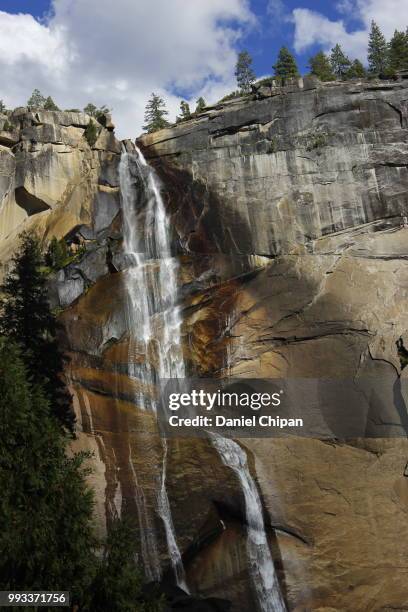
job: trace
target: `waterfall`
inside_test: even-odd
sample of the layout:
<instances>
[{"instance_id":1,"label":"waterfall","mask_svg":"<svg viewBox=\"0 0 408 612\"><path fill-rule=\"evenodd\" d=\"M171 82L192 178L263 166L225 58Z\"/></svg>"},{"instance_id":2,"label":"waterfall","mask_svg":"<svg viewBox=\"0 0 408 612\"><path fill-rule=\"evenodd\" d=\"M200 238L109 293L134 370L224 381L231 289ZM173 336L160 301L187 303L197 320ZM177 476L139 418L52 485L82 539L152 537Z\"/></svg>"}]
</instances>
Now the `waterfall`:
<instances>
[{"instance_id":1,"label":"waterfall","mask_svg":"<svg viewBox=\"0 0 408 612\"><path fill-rule=\"evenodd\" d=\"M161 378L183 378L185 373L181 342L181 321L180 310L176 303L178 262L171 254L168 221L157 175L147 162L138 148L134 153L122 152L119 171L123 215L124 249L127 266L125 281L128 300L127 323L130 334L129 343L128 374L142 383L141 390L135 398L143 409L157 410L156 402L150 389L160 385ZM169 555L178 585L186 589L182 561L175 534L166 487L167 451L166 440L162 439L163 454L160 479L156 484L157 510L163 522ZM145 566L156 578L157 556L157 546L156 535L149 532L149 541L142 540L142 554ZM143 495L138 495L138 506L139 516L149 514ZM140 526L142 531L145 522L152 524L153 520L146 518Z\"/></svg>"},{"instance_id":2,"label":"waterfall","mask_svg":"<svg viewBox=\"0 0 408 612\"><path fill-rule=\"evenodd\" d=\"M128 298L127 322L130 333L128 375L142 382L140 391L135 399L143 409L157 410L156 400L151 395L151 388L160 388L161 379L185 377L181 338L181 316L177 301L177 284L178 262L171 254L168 221L158 178L153 170L146 162L141 152L137 148L135 154L123 151L119 169L123 216L125 257L127 262L126 281L126 290ZM213 434L211 439L223 462L237 474L244 495L247 521L247 548L250 573L261 612L285 612L285 607L280 590L266 536L261 504L256 485L248 469L246 454L236 442ZM163 523L166 536L168 552L178 585L186 590L184 571L175 533L166 486L167 456L168 451L166 441L162 438L161 474L156 486L157 512ZM149 532L142 535L142 554L145 566L156 579L159 571L156 535L151 528L152 522L142 489L137 482L136 474L132 466L133 477L136 484L137 505L141 530Z\"/></svg>"},{"instance_id":3,"label":"waterfall","mask_svg":"<svg viewBox=\"0 0 408 612\"><path fill-rule=\"evenodd\" d=\"M214 433L211 437L214 446L218 452L224 464L235 472L239 480L244 495L247 526L247 548L250 573L261 612L285 612L286 608L281 593L266 535L263 518L262 507L257 488L248 468L246 453L234 440L224 438Z\"/></svg>"}]
</instances>

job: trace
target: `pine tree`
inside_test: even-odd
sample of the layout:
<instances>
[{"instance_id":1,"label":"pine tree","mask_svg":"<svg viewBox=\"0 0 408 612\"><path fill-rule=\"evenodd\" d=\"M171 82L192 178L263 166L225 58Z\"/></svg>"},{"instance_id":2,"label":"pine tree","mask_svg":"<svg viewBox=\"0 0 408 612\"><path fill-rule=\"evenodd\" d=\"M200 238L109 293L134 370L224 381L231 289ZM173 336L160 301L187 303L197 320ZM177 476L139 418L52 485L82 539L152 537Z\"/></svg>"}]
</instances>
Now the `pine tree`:
<instances>
[{"instance_id":1,"label":"pine tree","mask_svg":"<svg viewBox=\"0 0 408 612\"><path fill-rule=\"evenodd\" d=\"M178 122L186 120L190 118L191 117L191 113L189 105L187 102L182 100L180 103L180 116L176 118Z\"/></svg>"},{"instance_id":2,"label":"pine tree","mask_svg":"<svg viewBox=\"0 0 408 612\"><path fill-rule=\"evenodd\" d=\"M376 75L384 74L387 68L388 62L388 46L385 38L376 22L373 20L371 23L371 30L369 35L368 52L368 64L370 73Z\"/></svg>"},{"instance_id":3,"label":"pine tree","mask_svg":"<svg viewBox=\"0 0 408 612\"><path fill-rule=\"evenodd\" d=\"M346 71L345 78L347 79L360 78L364 78L367 76L366 71L362 63L357 59L355 59L351 64L350 68Z\"/></svg>"},{"instance_id":4,"label":"pine tree","mask_svg":"<svg viewBox=\"0 0 408 612\"><path fill-rule=\"evenodd\" d=\"M168 112L165 108L165 101L158 95L153 92L146 106L144 119L146 123L142 128L149 133L168 127L169 123L166 119Z\"/></svg>"},{"instance_id":5,"label":"pine tree","mask_svg":"<svg viewBox=\"0 0 408 612\"><path fill-rule=\"evenodd\" d=\"M31 96L27 102L27 106L30 107L37 109L43 109L46 101L46 99L41 93L38 89L34 89L34 90Z\"/></svg>"},{"instance_id":6,"label":"pine tree","mask_svg":"<svg viewBox=\"0 0 408 612\"><path fill-rule=\"evenodd\" d=\"M199 114L200 113L204 111L206 107L206 103L203 97L199 97L196 102L196 106L195 113Z\"/></svg>"},{"instance_id":7,"label":"pine tree","mask_svg":"<svg viewBox=\"0 0 408 612\"><path fill-rule=\"evenodd\" d=\"M19 252L12 258L12 269L6 277L1 288L2 294L0 320L0 332L21 347L24 362L34 382L42 385L52 408L62 425L72 431L75 420L70 396L62 378L64 363L64 357L58 346L57 337L58 326L48 304L47 279L44 269L44 260L41 254L39 242L36 237L24 232L21 237Z\"/></svg>"},{"instance_id":8,"label":"pine tree","mask_svg":"<svg viewBox=\"0 0 408 612\"><path fill-rule=\"evenodd\" d=\"M46 100L45 101L43 109L53 111L58 111L60 110L51 97L52 96L48 96Z\"/></svg>"},{"instance_id":9,"label":"pine tree","mask_svg":"<svg viewBox=\"0 0 408 612\"><path fill-rule=\"evenodd\" d=\"M389 67L392 73L398 70L408 69L408 32L401 31L395 30L394 34L389 44L389 51L388 55L389 61Z\"/></svg>"},{"instance_id":10,"label":"pine tree","mask_svg":"<svg viewBox=\"0 0 408 612\"><path fill-rule=\"evenodd\" d=\"M252 58L247 51L243 51L238 54L236 65L235 74L238 86L241 92L245 94L251 92L251 84L255 81L256 77L252 69Z\"/></svg>"},{"instance_id":11,"label":"pine tree","mask_svg":"<svg viewBox=\"0 0 408 612\"><path fill-rule=\"evenodd\" d=\"M88 103L83 109L85 113L98 120L104 115L112 111L105 105L102 105L102 106L98 108L97 106L92 103ZM71 112L74 112L78 109L73 109L75 110Z\"/></svg>"},{"instance_id":12,"label":"pine tree","mask_svg":"<svg viewBox=\"0 0 408 612\"><path fill-rule=\"evenodd\" d=\"M297 66L296 61L294 57L287 48L288 47L283 46L280 50L278 56L277 63L273 67L276 76L280 78L283 81L288 78L297 77L299 76L299 72Z\"/></svg>"},{"instance_id":13,"label":"pine tree","mask_svg":"<svg viewBox=\"0 0 408 612\"><path fill-rule=\"evenodd\" d=\"M52 590L69 590L75 599L82 601L94 574L95 562L93 551L96 543L93 532L92 521L93 497L85 482L86 470L84 466L85 454L65 455L67 439L51 412L48 401L40 386L30 383L31 373L24 365L22 355L14 343L1 339L0 344L0 491L0 590L36 590L46 588Z\"/></svg>"},{"instance_id":14,"label":"pine tree","mask_svg":"<svg viewBox=\"0 0 408 612\"><path fill-rule=\"evenodd\" d=\"M329 58L323 51L320 51L309 59L309 65L311 70L311 74L316 76L322 81L332 81L336 78L332 70L331 64Z\"/></svg>"},{"instance_id":15,"label":"pine tree","mask_svg":"<svg viewBox=\"0 0 408 612\"><path fill-rule=\"evenodd\" d=\"M154 595L148 603L142 595L143 575L137 563L134 543L136 542L136 531L130 522L125 519L117 519L110 527L102 560L92 588L92 598L89 608L89 612L99 612L106 609L112 612L158 612L163 609L160 602Z\"/></svg>"},{"instance_id":16,"label":"pine tree","mask_svg":"<svg viewBox=\"0 0 408 612\"><path fill-rule=\"evenodd\" d=\"M92 117L96 117L97 107L93 103L89 103L83 108L84 112Z\"/></svg>"},{"instance_id":17,"label":"pine tree","mask_svg":"<svg viewBox=\"0 0 408 612\"><path fill-rule=\"evenodd\" d=\"M347 72L351 65L351 61L349 59L344 53L340 45L336 44L334 48L331 50L330 61L332 70L336 77L340 79L344 78Z\"/></svg>"}]
</instances>

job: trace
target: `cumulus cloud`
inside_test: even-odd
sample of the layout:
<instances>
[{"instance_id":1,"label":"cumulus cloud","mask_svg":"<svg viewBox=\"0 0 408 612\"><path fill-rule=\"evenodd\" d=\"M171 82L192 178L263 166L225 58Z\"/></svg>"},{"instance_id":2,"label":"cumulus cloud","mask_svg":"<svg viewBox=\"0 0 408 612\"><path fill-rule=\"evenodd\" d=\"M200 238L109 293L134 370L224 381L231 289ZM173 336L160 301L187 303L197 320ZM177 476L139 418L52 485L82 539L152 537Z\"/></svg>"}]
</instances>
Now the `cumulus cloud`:
<instances>
[{"instance_id":1,"label":"cumulus cloud","mask_svg":"<svg viewBox=\"0 0 408 612\"><path fill-rule=\"evenodd\" d=\"M367 41L371 20L375 20L381 27L386 37L391 37L395 29L404 29L408 23L408 3L397 0L340 0L336 7L340 12L348 14L344 19L333 21L318 12L303 8L296 8L293 12L293 19L295 27L294 44L296 51L302 53L314 44L320 44L328 50L336 43L341 44L347 53L364 61L367 53ZM353 30L348 29L347 21L351 19L361 23L360 27Z\"/></svg>"},{"instance_id":2,"label":"cumulus cloud","mask_svg":"<svg viewBox=\"0 0 408 612\"><path fill-rule=\"evenodd\" d=\"M244 30L252 26L255 21L246 0L208 0L203 1L179 0L117 0L113 3L109 0L54 0L52 13L45 22L39 22L30 15L12 15L0 11L0 73L7 88L2 95L9 105L22 104L35 86L51 95L64 107L82 106L91 100L98 104L108 104L114 108L114 116L121 136L132 136L140 132L146 100L153 90L164 96L173 115L178 108L181 92L194 100L204 93L209 100L228 91L232 84L235 61L235 44Z\"/></svg>"}]
</instances>

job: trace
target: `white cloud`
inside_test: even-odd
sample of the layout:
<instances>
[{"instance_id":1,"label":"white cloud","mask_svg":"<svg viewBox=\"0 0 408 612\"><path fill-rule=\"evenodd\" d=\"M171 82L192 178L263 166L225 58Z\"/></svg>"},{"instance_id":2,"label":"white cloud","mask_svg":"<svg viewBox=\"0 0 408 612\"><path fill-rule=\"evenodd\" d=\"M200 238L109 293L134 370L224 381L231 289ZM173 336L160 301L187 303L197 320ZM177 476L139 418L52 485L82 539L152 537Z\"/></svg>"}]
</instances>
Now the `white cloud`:
<instances>
[{"instance_id":1,"label":"white cloud","mask_svg":"<svg viewBox=\"0 0 408 612\"><path fill-rule=\"evenodd\" d=\"M287 11L282 0L268 0L267 9L268 14L274 19L281 20L285 18L287 14Z\"/></svg>"},{"instance_id":2,"label":"white cloud","mask_svg":"<svg viewBox=\"0 0 408 612\"><path fill-rule=\"evenodd\" d=\"M295 30L294 47L297 52L301 53L314 44L320 44L326 49L331 49L337 42L341 45L345 51L353 57L363 58L366 52L367 42L367 33L361 30L351 33L347 32L343 21L331 21L326 17L316 12L306 9L296 9L292 12L295 24Z\"/></svg>"},{"instance_id":3,"label":"white cloud","mask_svg":"<svg viewBox=\"0 0 408 612\"><path fill-rule=\"evenodd\" d=\"M174 113L178 107L180 98L172 94L176 89L189 92L194 100L204 92L208 100L222 94L231 86L235 62L234 45L244 29L253 25L254 19L246 0L117 0L113 3L109 0L54 0L53 13L46 22L40 23L29 15L12 15L0 11L0 73L2 77L4 101L11 105L23 104L34 87L38 87L65 107L83 106L87 101L114 106L114 115L120 136L134 136L140 132L146 100L152 91L162 94L168 102L169 109Z\"/></svg>"},{"instance_id":4,"label":"white cloud","mask_svg":"<svg viewBox=\"0 0 408 612\"><path fill-rule=\"evenodd\" d=\"M352 31L349 30L344 20L332 21L322 14L308 9L296 8L293 12L293 19L295 26L294 45L297 52L302 53L314 44L320 44L328 50L337 43L341 44L346 52L351 56L365 61L367 51L368 33L370 28L371 20L375 20L379 25L387 38L391 37L395 29L404 29L408 24L408 2L399 0L340 0L337 7L341 12L348 13L346 18L361 21L361 27Z\"/></svg>"}]
</instances>

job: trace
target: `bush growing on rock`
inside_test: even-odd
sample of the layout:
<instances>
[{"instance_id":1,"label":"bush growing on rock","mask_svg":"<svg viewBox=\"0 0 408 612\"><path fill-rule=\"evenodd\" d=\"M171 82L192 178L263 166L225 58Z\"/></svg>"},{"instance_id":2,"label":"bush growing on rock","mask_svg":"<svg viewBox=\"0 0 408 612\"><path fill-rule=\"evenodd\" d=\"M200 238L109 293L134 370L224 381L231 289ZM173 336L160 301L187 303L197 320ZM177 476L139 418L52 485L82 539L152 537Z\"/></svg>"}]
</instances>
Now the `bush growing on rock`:
<instances>
[{"instance_id":1,"label":"bush growing on rock","mask_svg":"<svg viewBox=\"0 0 408 612\"><path fill-rule=\"evenodd\" d=\"M91 148L95 145L99 135L99 130L96 124L93 120L91 120L85 130L84 135L84 136L88 143Z\"/></svg>"}]
</instances>

